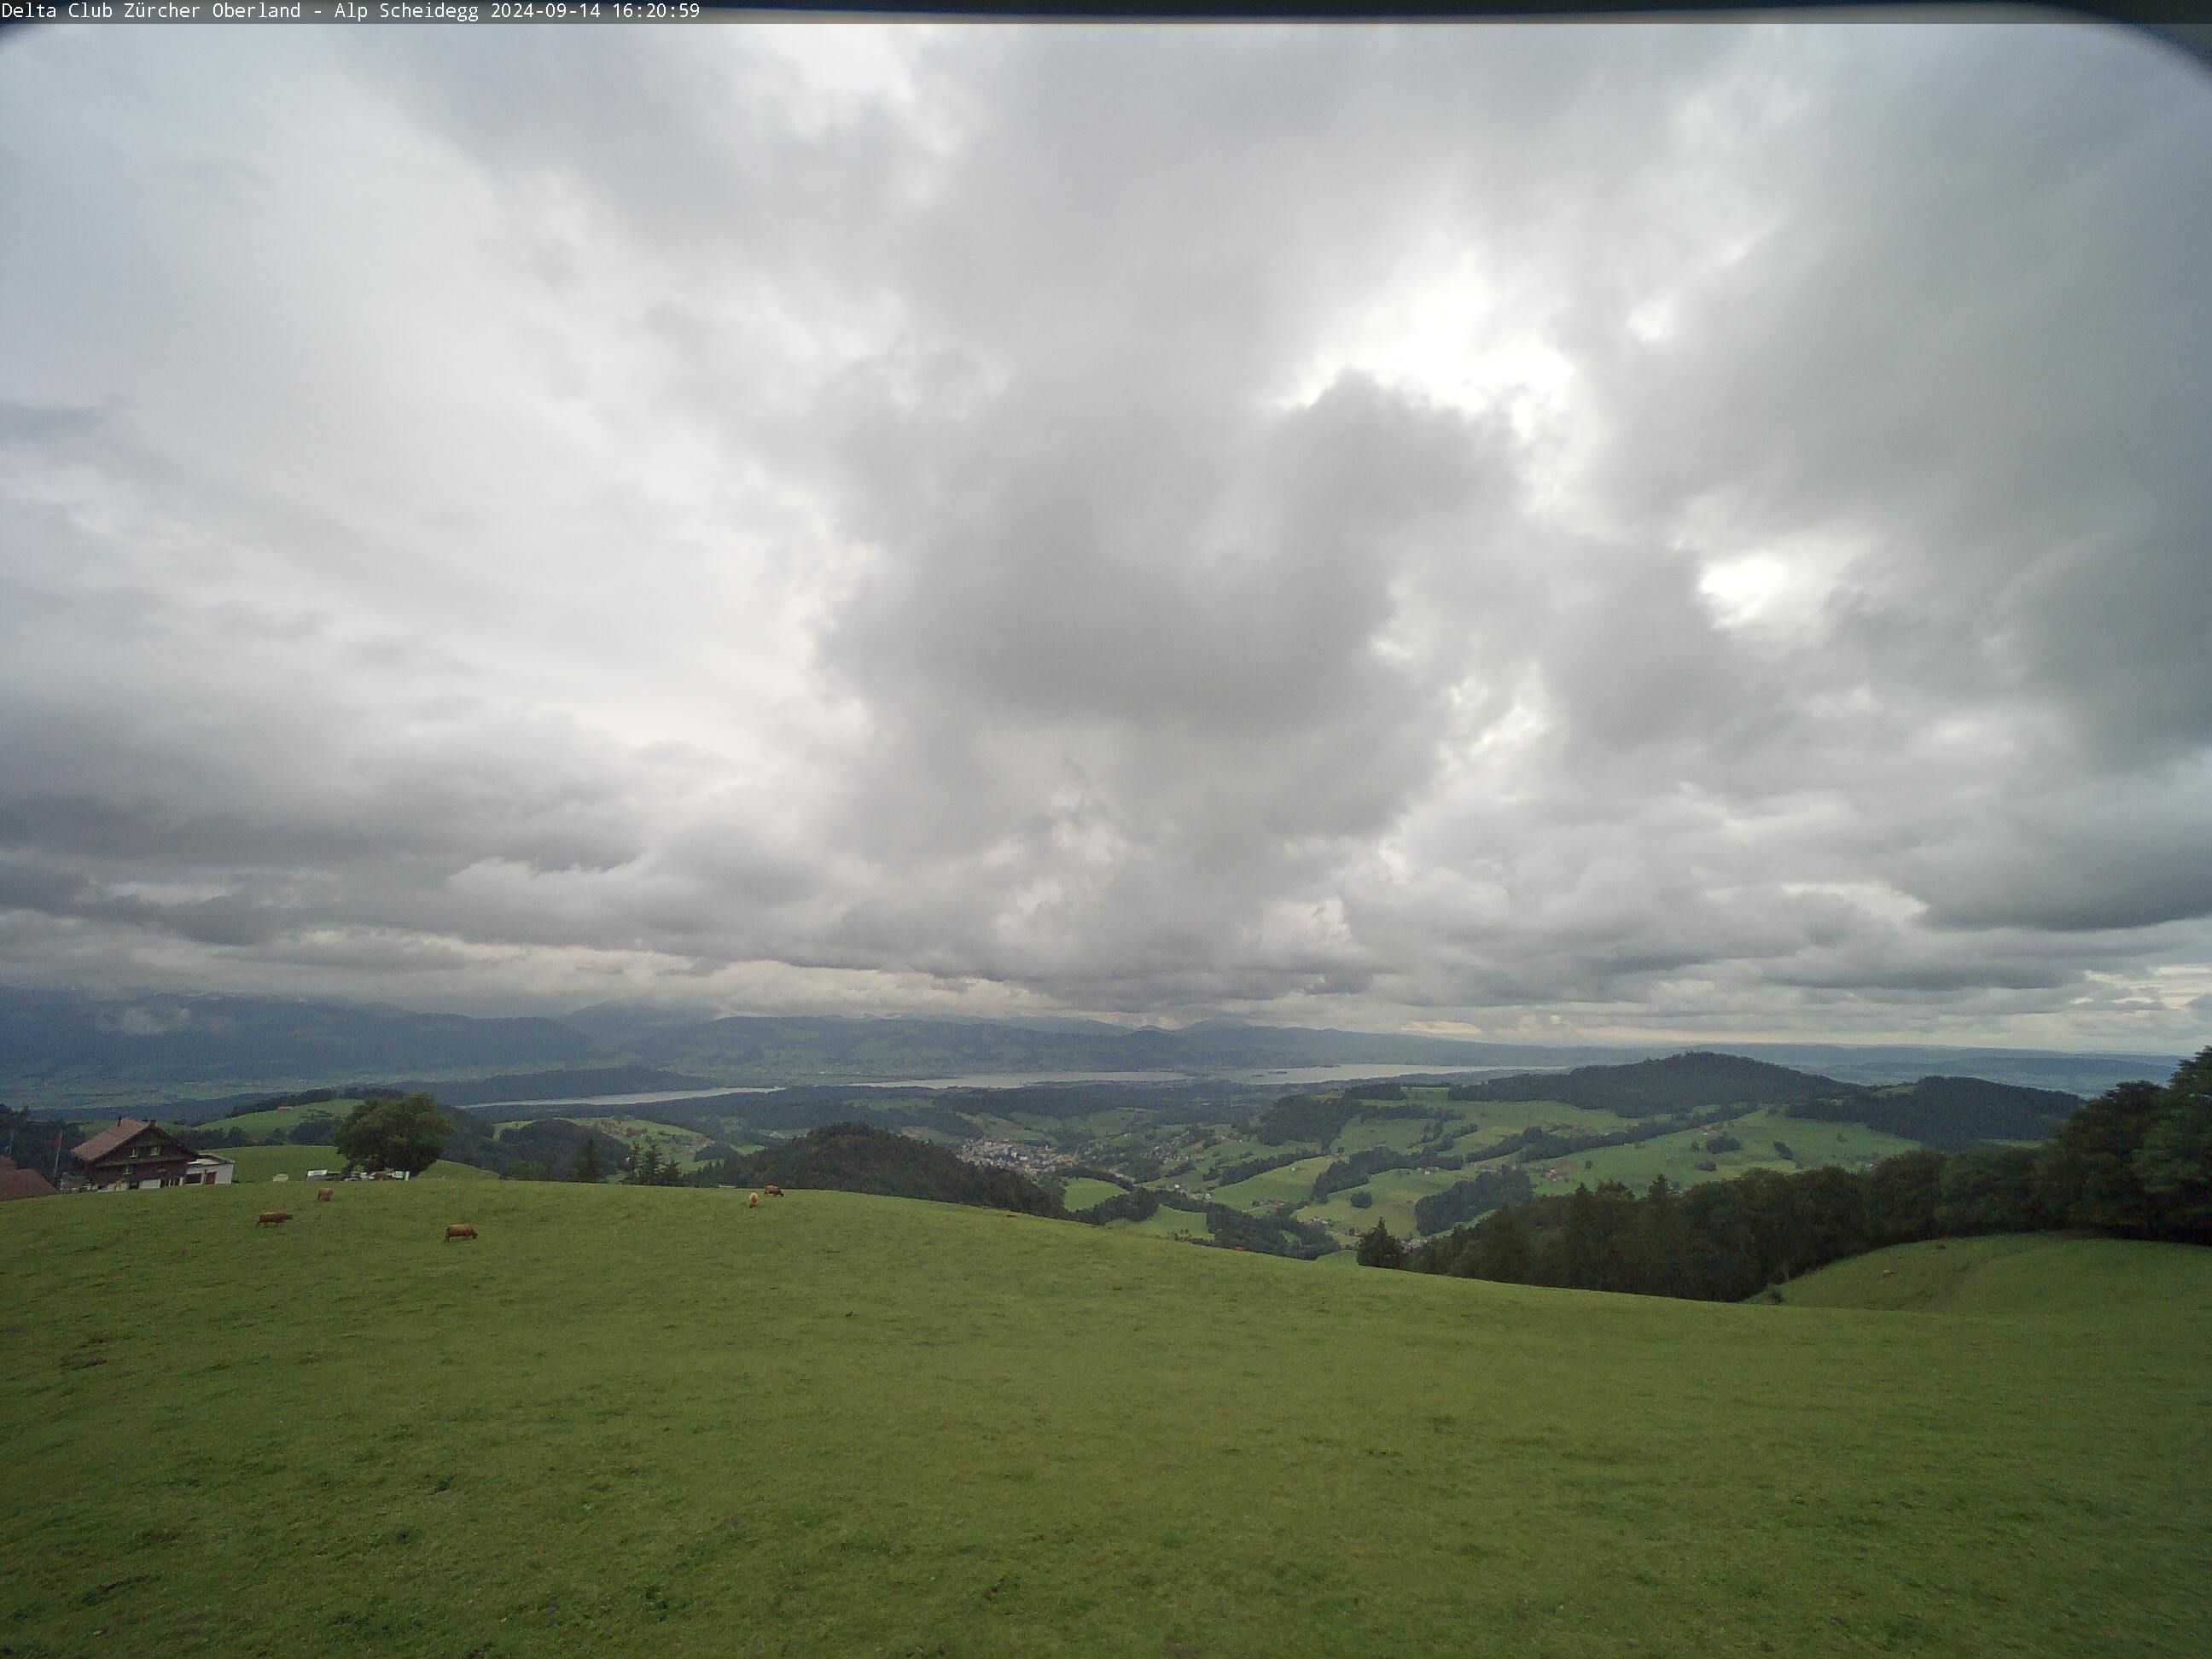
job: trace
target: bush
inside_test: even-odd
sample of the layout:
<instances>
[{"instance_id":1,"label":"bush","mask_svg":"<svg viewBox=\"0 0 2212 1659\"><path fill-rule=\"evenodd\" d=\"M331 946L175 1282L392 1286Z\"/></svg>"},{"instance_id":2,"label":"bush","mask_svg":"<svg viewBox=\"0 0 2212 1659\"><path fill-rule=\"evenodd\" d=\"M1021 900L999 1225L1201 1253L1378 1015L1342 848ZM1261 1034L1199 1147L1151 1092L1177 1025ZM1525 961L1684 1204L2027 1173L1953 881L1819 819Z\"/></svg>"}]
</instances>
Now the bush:
<instances>
[{"instance_id":1,"label":"bush","mask_svg":"<svg viewBox=\"0 0 2212 1659\"><path fill-rule=\"evenodd\" d=\"M1374 1202L1373 1194L1363 1188L1349 1193L1348 1201L1353 1208L1364 1210L1371 1207Z\"/></svg>"}]
</instances>

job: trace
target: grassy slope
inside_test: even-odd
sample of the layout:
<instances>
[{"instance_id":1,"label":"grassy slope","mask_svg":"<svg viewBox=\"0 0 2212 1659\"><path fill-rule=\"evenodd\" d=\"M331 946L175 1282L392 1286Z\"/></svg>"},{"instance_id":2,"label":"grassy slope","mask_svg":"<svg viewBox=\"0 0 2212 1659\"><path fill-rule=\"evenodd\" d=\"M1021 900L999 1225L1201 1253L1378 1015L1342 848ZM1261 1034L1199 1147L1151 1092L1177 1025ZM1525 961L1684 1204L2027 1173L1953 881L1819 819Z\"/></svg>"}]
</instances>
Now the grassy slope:
<instances>
[{"instance_id":1,"label":"grassy slope","mask_svg":"<svg viewBox=\"0 0 2212 1659\"><path fill-rule=\"evenodd\" d=\"M802 1193L750 1212L734 1191L489 1183L351 1188L281 1230L251 1226L259 1194L232 1188L0 1206L0 1417L13 1487L44 1501L0 1506L0 1644L17 1656L160 1650L166 1655L706 1653L2188 1653L2212 1618L2203 1470L2212 1455L2212 1253L2149 1249L2157 1296L2112 1304L2105 1266L2058 1249L2020 1271L2099 1282L2087 1312L1967 1317L1656 1302L1366 1272L1162 1245L1071 1224L848 1194ZM440 1242L458 1219L482 1229L476 1245Z\"/></svg>"},{"instance_id":2,"label":"grassy slope","mask_svg":"<svg viewBox=\"0 0 2212 1659\"><path fill-rule=\"evenodd\" d=\"M261 1135L289 1132L304 1121L317 1117L327 1117L342 1121L362 1103L356 1098L343 1098L307 1106L249 1113L197 1126L167 1125L189 1144L195 1128L234 1130Z\"/></svg>"},{"instance_id":3,"label":"grassy slope","mask_svg":"<svg viewBox=\"0 0 2212 1659\"><path fill-rule=\"evenodd\" d=\"M1304 1206L1297 1212L1297 1219L1320 1222L1341 1241L1352 1241L1371 1228L1378 1218L1384 1221L1394 1236L1401 1238L1415 1236L1414 1207L1419 1199L1443 1190L1468 1177L1465 1171L1442 1171L1426 1176L1417 1170L1395 1170L1379 1173L1363 1185L1375 1201L1366 1209L1355 1208L1349 1201L1349 1189L1333 1194L1325 1204Z\"/></svg>"},{"instance_id":4,"label":"grassy slope","mask_svg":"<svg viewBox=\"0 0 2212 1659\"><path fill-rule=\"evenodd\" d=\"M1076 1177L1066 1181L1064 1204L1072 1212L1088 1208L1119 1196L1123 1189L1111 1183L1088 1177Z\"/></svg>"},{"instance_id":5,"label":"grassy slope","mask_svg":"<svg viewBox=\"0 0 2212 1659\"><path fill-rule=\"evenodd\" d=\"M1210 1189L1210 1200L1227 1206L1256 1212L1271 1206L1270 1200L1293 1206L1309 1199L1315 1179L1335 1160L1326 1153L1272 1170L1236 1182Z\"/></svg>"},{"instance_id":6,"label":"grassy slope","mask_svg":"<svg viewBox=\"0 0 2212 1659\"><path fill-rule=\"evenodd\" d=\"M2199 1254L2139 1242L2030 1235L1948 1240L1900 1246L1839 1262L1794 1281L1783 1292L1789 1304L1807 1306L2059 1317L2112 1327L2124 1322L2158 1323L2170 1318L2212 1316L2197 1274Z\"/></svg>"}]
</instances>

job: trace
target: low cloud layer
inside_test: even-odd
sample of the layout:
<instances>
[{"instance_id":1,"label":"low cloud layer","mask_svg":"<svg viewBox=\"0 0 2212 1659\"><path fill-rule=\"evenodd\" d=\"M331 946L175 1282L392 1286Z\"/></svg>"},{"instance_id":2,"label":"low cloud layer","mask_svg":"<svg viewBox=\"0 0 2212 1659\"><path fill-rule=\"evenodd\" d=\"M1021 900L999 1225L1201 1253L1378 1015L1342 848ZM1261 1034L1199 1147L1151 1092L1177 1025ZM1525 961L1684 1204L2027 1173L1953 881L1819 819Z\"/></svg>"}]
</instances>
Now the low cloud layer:
<instances>
[{"instance_id":1,"label":"low cloud layer","mask_svg":"<svg viewBox=\"0 0 2212 1659\"><path fill-rule=\"evenodd\" d=\"M0 981L316 994L500 1012L653 997L747 1010L1240 1018L1502 1036L1799 1036L2185 1049L2212 1030L2212 80L2150 40L2087 27L727 27L690 31L43 32L0 51Z\"/></svg>"}]
</instances>

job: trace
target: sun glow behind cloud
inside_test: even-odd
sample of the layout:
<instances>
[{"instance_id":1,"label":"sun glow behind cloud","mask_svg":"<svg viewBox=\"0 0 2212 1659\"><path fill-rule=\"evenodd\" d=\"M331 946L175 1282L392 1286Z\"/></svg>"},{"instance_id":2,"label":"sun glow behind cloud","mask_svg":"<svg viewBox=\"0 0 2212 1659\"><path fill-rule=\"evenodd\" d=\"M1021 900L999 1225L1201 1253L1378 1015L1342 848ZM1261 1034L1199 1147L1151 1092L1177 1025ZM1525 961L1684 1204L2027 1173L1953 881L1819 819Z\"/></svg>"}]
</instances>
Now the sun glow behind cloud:
<instances>
[{"instance_id":1,"label":"sun glow behind cloud","mask_svg":"<svg viewBox=\"0 0 2212 1659\"><path fill-rule=\"evenodd\" d=\"M499 1009L647 994L729 1006L1209 1015L1503 1032L1874 1036L2185 1046L2207 1030L2212 903L2189 842L2211 802L2212 612L2189 553L2212 533L2207 221L2182 209L2212 149L2212 98L2149 45L2087 31L1854 27L1413 30L973 28L804 25L482 46L452 33L37 36L1 60L0 511L0 978L307 991Z\"/></svg>"}]
</instances>

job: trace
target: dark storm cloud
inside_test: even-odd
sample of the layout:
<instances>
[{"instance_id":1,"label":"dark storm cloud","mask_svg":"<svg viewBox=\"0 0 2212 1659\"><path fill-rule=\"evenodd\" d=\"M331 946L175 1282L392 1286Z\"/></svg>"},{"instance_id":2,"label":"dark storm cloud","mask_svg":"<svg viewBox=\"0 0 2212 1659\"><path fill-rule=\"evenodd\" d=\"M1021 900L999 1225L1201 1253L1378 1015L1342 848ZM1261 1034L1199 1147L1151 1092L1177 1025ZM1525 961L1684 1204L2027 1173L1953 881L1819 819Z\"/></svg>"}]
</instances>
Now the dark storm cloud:
<instances>
[{"instance_id":1,"label":"dark storm cloud","mask_svg":"<svg viewBox=\"0 0 2212 1659\"><path fill-rule=\"evenodd\" d=\"M2212 978L2207 817L2212 638L2212 94L2151 46L2081 28L978 28L577 34L561 31L191 39L185 74L126 36L32 41L0 67L0 210L26 230L0 265L0 974L55 981L203 983L534 1006L677 988L735 1006L958 1007L1555 1030L1932 1035L2066 1043L2199 1041Z\"/></svg>"}]
</instances>

